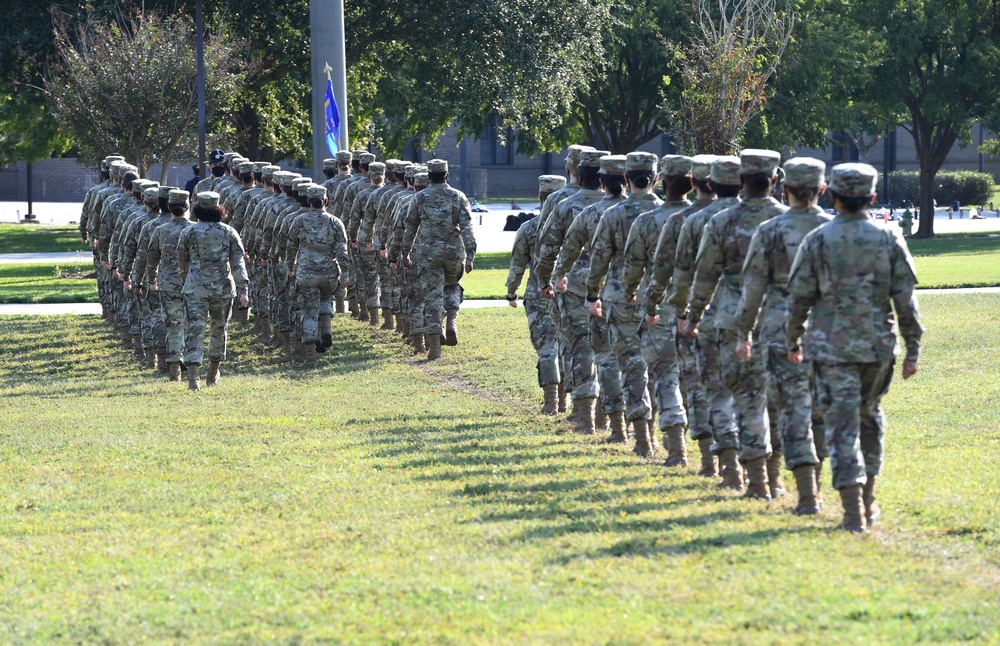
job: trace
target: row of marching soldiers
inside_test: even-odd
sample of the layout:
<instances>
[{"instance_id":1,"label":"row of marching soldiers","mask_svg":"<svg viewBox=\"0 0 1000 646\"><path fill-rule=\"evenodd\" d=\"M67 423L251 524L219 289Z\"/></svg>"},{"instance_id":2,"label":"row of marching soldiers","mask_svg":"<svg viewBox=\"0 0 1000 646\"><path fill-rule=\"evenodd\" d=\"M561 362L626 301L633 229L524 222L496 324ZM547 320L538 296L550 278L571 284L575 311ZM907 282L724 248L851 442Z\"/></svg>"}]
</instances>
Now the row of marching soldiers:
<instances>
[{"instance_id":1,"label":"row of marching soldiers","mask_svg":"<svg viewBox=\"0 0 1000 646\"><path fill-rule=\"evenodd\" d=\"M310 365L332 345L331 319L335 311L345 313L345 292L357 316L376 325L381 307L386 328L404 333L416 353L427 352L430 360L440 356L442 344L456 345L462 274L472 270L475 248L469 202L461 192L449 187L447 161L431 160L425 168L396 160L381 164L371 153L342 151L324 162L325 183L321 184L269 164L214 150L208 159L213 175L198 184L192 210L187 192L139 178L136 168L113 154L101 164L102 182L88 192L81 217L81 236L92 245L103 317L120 332L123 347L177 382L186 369L190 388L199 389L206 330L210 331L207 384L217 384L226 355L230 315L247 326L252 308L256 333L294 359Z\"/></svg>"},{"instance_id":2,"label":"row of marching soldiers","mask_svg":"<svg viewBox=\"0 0 1000 646\"><path fill-rule=\"evenodd\" d=\"M658 453L657 428L667 451L665 467L687 466L687 431L701 453L699 476L722 479L718 486L744 492L746 498L769 500L785 494L780 461L793 473L798 494L795 514L816 514L822 510L821 484L824 460L830 457L833 487L841 494L844 530L863 532L880 518L874 487L882 463L885 421L880 399L888 391L901 332L906 347L903 378L916 374L922 332L914 291L916 279L912 260L902 236L869 220L866 209L875 200L876 170L864 163L834 166L828 184L824 162L810 158L789 158L780 169L778 152L747 149L739 156L630 154L623 156L574 145L565 163L569 177L540 177L541 214L517 230L507 284L507 300L516 308L523 274L530 267L524 301L544 396L543 414L554 415L572 405L570 419L576 432L590 436L603 429L608 443L632 443L632 452L647 459ZM838 215L833 219L817 206L822 193L829 192Z\"/></svg>"}]
</instances>

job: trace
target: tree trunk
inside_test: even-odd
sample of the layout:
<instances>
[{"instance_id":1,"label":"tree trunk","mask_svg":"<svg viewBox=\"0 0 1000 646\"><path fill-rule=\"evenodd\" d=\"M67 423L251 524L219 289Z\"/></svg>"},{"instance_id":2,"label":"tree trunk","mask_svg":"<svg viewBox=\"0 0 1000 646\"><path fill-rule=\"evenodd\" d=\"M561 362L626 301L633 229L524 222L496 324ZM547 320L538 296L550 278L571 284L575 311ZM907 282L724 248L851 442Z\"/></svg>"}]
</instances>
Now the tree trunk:
<instances>
[{"instance_id":1,"label":"tree trunk","mask_svg":"<svg viewBox=\"0 0 1000 646\"><path fill-rule=\"evenodd\" d=\"M164 156L161 161L161 173L159 181L161 186L167 186L168 167L170 160L169 156Z\"/></svg>"},{"instance_id":2,"label":"tree trunk","mask_svg":"<svg viewBox=\"0 0 1000 646\"><path fill-rule=\"evenodd\" d=\"M936 175L957 138L957 134L951 125L932 123L918 110L914 101L907 101L913 122L911 131L914 141L920 166L920 214L919 227L915 237L920 238L934 238L934 184Z\"/></svg>"}]
</instances>

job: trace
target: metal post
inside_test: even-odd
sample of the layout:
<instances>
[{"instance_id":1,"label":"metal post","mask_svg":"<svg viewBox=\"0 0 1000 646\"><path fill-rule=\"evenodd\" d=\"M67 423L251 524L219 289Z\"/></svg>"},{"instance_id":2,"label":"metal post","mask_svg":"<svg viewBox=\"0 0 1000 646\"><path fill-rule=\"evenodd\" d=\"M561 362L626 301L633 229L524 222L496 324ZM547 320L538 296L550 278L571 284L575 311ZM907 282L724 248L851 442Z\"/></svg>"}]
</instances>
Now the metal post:
<instances>
[{"instance_id":1,"label":"metal post","mask_svg":"<svg viewBox=\"0 0 1000 646\"><path fill-rule=\"evenodd\" d=\"M313 180L322 180L322 160L330 156L326 145L325 116L324 104L327 81L332 81L340 119L340 134L337 146L342 150L350 150L349 139L346 68L346 49L343 0L310 0L310 30L313 145Z\"/></svg>"},{"instance_id":2,"label":"metal post","mask_svg":"<svg viewBox=\"0 0 1000 646\"><path fill-rule=\"evenodd\" d=\"M468 194L469 191L468 182L467 145L465 136L460 140L460 190L464 193Z\"/></svg>"},{"instance_id":3,"label":"metal post","mask_svg":"<svg viewBox=\"0 0 1000 646\"><path fill-rule=\"evenodd\" d=\"M196 47L197 69L198 117L199 138L198 163L201 179L207 178L206 169L206 125L205 92L204 44L203 0L197 0L196 7Z\"/></svg>"},{"instance_id":4,"label":"metal post","mask_svg":"<svg viewBox=\"0 0 1000 646\"><path fill-rule=\"evenodd\" d=\"M985 172L984 154L981 151L984 142L983 125L981 121L978 122L979 136L979 146L980 150L978 160L979 165L978 169L980 173Z\"/></svg>"},{"instance_id":5,"label":"metal post","mask_svg":"<svg viewBox=\"0 0 1000 646\"><path fill-rule=\"evenodd\" d=\"M25 217L26 221L35 221L35 216L33 212L33 164L29 161L27 164L26 174L27 188L27 200L28 208Z\"/></svg>"}]
</instances>

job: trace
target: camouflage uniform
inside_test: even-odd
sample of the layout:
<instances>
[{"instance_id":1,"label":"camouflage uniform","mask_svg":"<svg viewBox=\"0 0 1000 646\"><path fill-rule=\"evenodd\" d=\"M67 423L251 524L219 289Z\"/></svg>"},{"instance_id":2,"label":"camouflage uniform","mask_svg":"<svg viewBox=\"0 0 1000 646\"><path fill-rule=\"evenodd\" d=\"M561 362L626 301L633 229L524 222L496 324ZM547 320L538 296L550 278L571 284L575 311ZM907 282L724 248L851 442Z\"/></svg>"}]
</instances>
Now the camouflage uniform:
<instances>
[{"instance_id":1,"label":"camouflage uniform","mask_svg":"<svg viewBox=\"0 0 1000 646\"><path fill-rule=\"evenodd\" d=\"M721 388L732 397L737 429L713 425L717 449L739 448L739 460L746 462L771 455L772 449L767 413L767 403L762 352L759 344L755 344L749 361L743 362L735 355L737 342L736 315L743 283L742 271L751 237L762 222L785 212L787 208L770 197L748 199L714 216L705 226L698 254L696 275L690 301L689 321L698 322L710 301L715 312L714 341L719 356L719 380ZM774 173L779 156L771 151L744 150L740 157L739 172L745 174L764 172Z\"/></svg>"},{"instance_id":2,"label":"camouflage uniform","mask_svg":"<svg viewBox=\"0 0 1000 646\"><path fill-rule=\"evenodd\" d=\"M204 338L206 325L211 318L210 344L208 353L210 362L225 361L228 336L228 325L234 296L246 296L248 279L244 262L244 251L239 235L229 226L220 222L209 222L201 220L182 230L178 242L177 256L181 274L185 277L183 289L187 322L184 363L197 366L204 362ZM200 193L198 199L201 204L205 196L213 196L213 193ZM217 204L218 198L215 194L213 198Z\"/></svg>"},{"instance_id":3,"label":"camouflage uniform","mask_svg":"<svg viewBox=\"0 0 1000 646\"><path fill-rule=\"evenodd\" d=\"M537 358L536 368L539 387L559 383L561 379L559 370L557 333L552 314L554 306L551 300L541 296L538 286L538 280L534 270L530 270L523 299L524 309L527 316L531 342L536 352ZM539 221L537 217L521 225L516 234L511 256L510 267L506 283L508 301L515 299L525 271L532 266L534 249L538 234Z\"/></svg>"},{"instance_id":4,"label":"camouflage uniform","mask_svg":"<svg viewBox=\"0 0 1000 646\"><path fill-rule=\"evenodd\" d=\"M155 230L150 238L146 261L146 274L151 285L156 283L166 330L166 362L171 363L182 363L185 343L186 324L185 303L182 291L184 282L178 259L178 247L180 234L193 223L184 215L170 217L169 221ZM182 197L172 195L171 199L179 203Z\"/></svg>"},{"instance_id":5,"label":"camouflage uniform","mask_svg":"<svg viewBox=\"0 0 1000 646\"><path fill-rule=\"evenodd\" d=\"M446 183L433 183L410 202L406 218L406 226L400 250L405 259L415 247L419 251L423 261L420 273L421 288L425 301L425 335L441 335L443 315L448 312L450 317L457 313L462 301L462 289L460 284L465 264L473 262L477 249L471 221L471 207L466 196ZM428 164L429 172L447 172L447 161L432 159Z\"/></svg>"},{"instance_id":6,"label":"camouflage uniform","mask_svg":"<svg viewBox=\"0 0 1000 646\"><path fill-rule=\"evenodd\" d=\"M172 217L168 210L161 210L159 215L142 226L138 235L138 243L131 272L127 262L124 271L129 273L133 285L142 287L144 306L142 310L145 317L143 324L144 332L148 327L148 333L151 338L153 353L164 359L166 354L166 319L161 303L160 293L149 290L146 280L146 271L148 250L151 239L158 228L170 221ZM176 187L160 186L158 192L161 205L169 199L170 192L180 190ZM160 370L165 372L166 366L161 364Z\"/></svg>"},{"instance_id":7,"label":"camouflage uniform","mask_svg":"<svg viewBox=\"0 0 1000 646\"><path fill-rule=\"evenodd\" d=\"M414 175L414 194L408 199L400 204L388 235L388 255L390 262L395 262L400 265L397 270L402 269L403 285L401 300L401 308L409 321L408 331L411 336L425 333L424 297L420 285L420 269L424 260L418 256L418 250L414 250L411 254L412 267L405 267L402 263L402 255L400 251L403 236L405 232L406 220L410 204L416 199L416 195L429 186L429 179L425 170Z\"/></svg>"},{"instance_id":8,"label":"camouflage uniform","mask_svg":"<svg viewBox=\"0 0 1000 646\"><path fill-rule=\"evenodd\" d=\"M640 306L627 300L624 291L624 266L627 243L632 225L639 215L659 207L663 202L654 194L634 194L606 211L598 224L592 243L590 270L587 285L587 298L589 302L601 301L604 316L608 322L612 347L620 366L626 398L626 420L649 419L651 414L648 386L647 366L641 351L640 329L643 319ZM628 170L652 170L655 176L657 157L646 153L630 153L628 157Z\"/></svg>"},{"instance_id":9,"label":"camouflage uniform","mask_svg":"<svg viewBox=\"0 0 1000 646\"><path fill-rule=\"evenodd\" d=\"M350 210L347 227L348 239L353 243L357 243L355 258L363 281L363 290L359 290L365 297L364 306L368 311L378 308L381 298L381 284L376 250L368 248L368 239L359 240L359 231L370 207L373 223L375 215L372 200L392 187L381 182L385 172L385 164L373 161L369 166L369 177L373 178L368 185L357 192Z\"/></svg>"},{"instance_id":10,"label":"camouflage uniform","mask_svg":"<svg viewBox=\"0 0 1000 646\"><path fill-rule=\"evenodd\" d=\"M917 282L913 262L903 238L895 228L882 228L863 212L842 212L832 221L810 232L802 241L790 271L786 342L788 348L797 349L803 336L805 360L814 361L817 396L815 403L823 417L835 489L867 484L868 479L880 473L885 421L880 399L889 389L894 361L898 353L897 326L892 313L893 305L898 319L898 329L906 344L906 360L916 361L919 357L922 331L914 289ZM878 173L866 164L843 164L834 168L829 190L847 198L873 195Z\"/></svg>"},{"instance_id":11,"label":"camouflage uniform","mask_svg":"<svg viewBox=\"0 0 1000 646\"><path fill-rule=\"evenodd\" d=\"M297 290L301 299L302 315L302 343L315 344L319 339L319 319L321 314L333 315L331 311L322 312L321 303L329 303L339 279L349 280L349 258L347 250L347 237L342 223L326 212L325 207L308 209L292 223L288 236L287 257L290 270L294 272ZM325 188L314 185L307 189L309 198L326 198Z\"/></svg>"},{"instance_id":12,"label":"camouflage uniform","mask_svg":"<svg viewBox=\"0 0 1000 646\"><path fill-rule=\"evenodd\" d=\"M760 322L760 338L768 386L768 402L775 405L779 412L776 421L786 468L792 470L801 465L816 465L825 454L824 438L813 435L822 433L822 419L812 414L811 380L812 368L810 361L795 366L788 358L786 343L786 318L789 296L787 285L790 268L798 248L807 233L832 219L817 207L793 207L783 214L762 223L752 237L743 270L744 280L742 296L737 311L738 342L748 341ZM786 185L798 186L798 162L793 159L786 163ZM815 185L821 184L825 166L819 161L814 167L818 171Z\"/></svg>"}]
</instances>

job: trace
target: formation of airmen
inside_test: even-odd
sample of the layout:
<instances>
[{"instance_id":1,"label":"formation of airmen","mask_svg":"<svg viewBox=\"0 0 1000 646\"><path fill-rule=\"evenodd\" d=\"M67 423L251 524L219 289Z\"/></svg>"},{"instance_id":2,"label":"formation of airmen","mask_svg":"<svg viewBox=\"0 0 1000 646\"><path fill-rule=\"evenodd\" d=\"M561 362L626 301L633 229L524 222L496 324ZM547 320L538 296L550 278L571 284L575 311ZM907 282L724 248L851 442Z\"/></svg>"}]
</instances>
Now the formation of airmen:
<instances>
[{"instance_id":1,"label":"formation of airmen","mask_svg":"<svg viewBox=\"0 0 1000 646\"><path fill-rule=\"evenodd\" d=\"M914 290L917 276L903 237L869 219L866 208L874 201L878 174L870 165L853 163L834 166L827 186L825 163L811 158L790 158L779 168L780 155L776 151L747 149L738 156L619 154L571 145L565 167L569 179L549 174L539 177L540 216L522 225L516 234L507 283L507 301L515 308L525 271L530 270L523 298L544 399L542 414L555 415L572 407L569 418L575 432L589 436L606 431L606 442L628 444L638 456L653 457L659 450L656 429L666 446L666 467L687 466L687 432L701 453L700 476L722 479L718 485L764 501L786 494L780 463L793 473L798 494L796 515L820 513L822 470L827 456L844 510L842 529L863 533L880 518L874 486L882 464L885 419L880 403L889 386L898 349L897 329L905 342L904 379L916 373L922 332ZM821 194L829 192L838 215L832 218L817 206Z\"/></svg>"},{"instance_id":2,"label":"formation of airmen","mask_svg":"<svg viewBox=\"0 0 1000 646\"><path fill-rule=\"evenodd\" d=\"M226 353L230 318L252 328L263 342L278 348L293 360L309 366L332 345L331 316L349 311L359 319L380 327L403 335L415 352L433 360L441 357L442 345L458 345L457 316L462 299L461 277L472 270L477 245L472 231L470 202L463 193L448 185L448 161L435 159L423 166L399 160L376 161L373 153L341 151L323 163L325 178L322 184L264 162L252 162L236 154L213 150L208 161L213 174L196 185L193 198L186 191L139 178L138 169L115 153L101 161L101 182L86 194L80 221L81 238L92 247L103 319L120 333L121 347L176 382L186 372L189 388L200 389L206 329L209 334L206 385L217 385Z\"/></svg>"}]
</instances>

